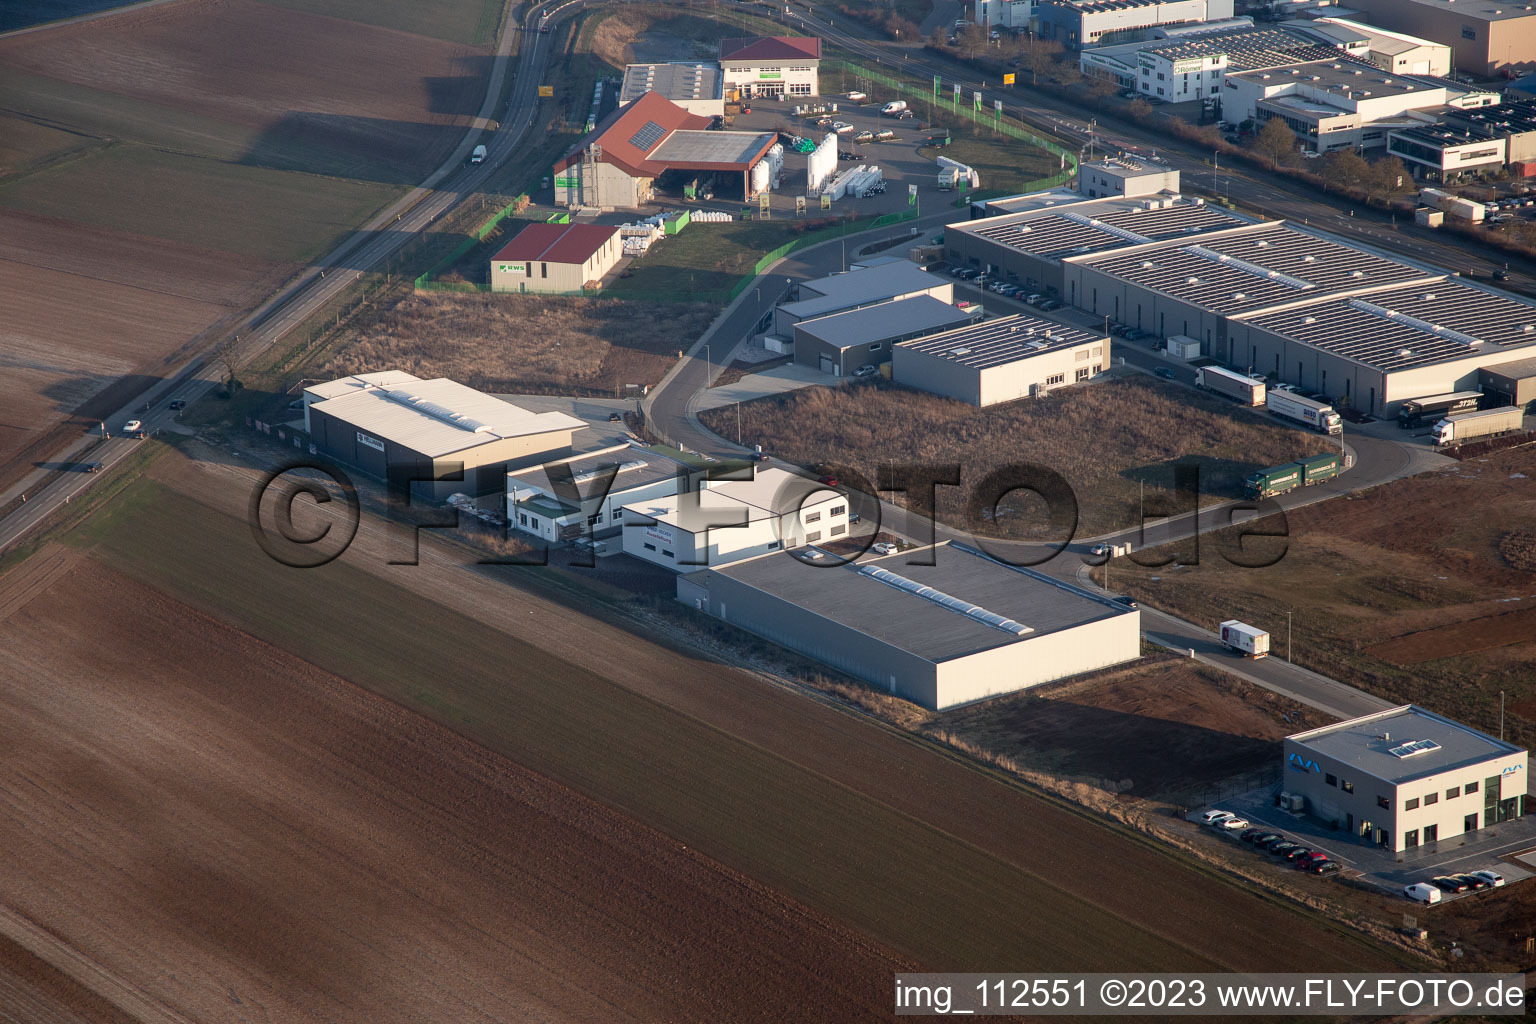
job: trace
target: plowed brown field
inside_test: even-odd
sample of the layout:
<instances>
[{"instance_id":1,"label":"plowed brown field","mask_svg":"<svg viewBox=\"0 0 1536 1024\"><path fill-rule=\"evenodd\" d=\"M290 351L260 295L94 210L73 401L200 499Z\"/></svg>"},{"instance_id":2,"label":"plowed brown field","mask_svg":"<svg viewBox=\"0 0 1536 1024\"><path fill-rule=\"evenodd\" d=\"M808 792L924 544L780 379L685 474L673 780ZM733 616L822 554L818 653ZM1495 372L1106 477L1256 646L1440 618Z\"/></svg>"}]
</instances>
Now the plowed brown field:
<instances>
[{"instance_id":1,"label":"plowed brown field","mask_svg":"<svg viewBox=\"0 0 1536 1024\"><path fill-rule=\"evenodd\" d=\"M1530 641L1536 637L1536 608L1528 608L1499 615L1485 616L1400 636L1367 649L1373 655L1404 666Z\"/></svg>"},{"instance_id":2,"label":"plowed brown field","mask_svg":"<svg viewBox=\"0 0 1536 1024\"><path fill-rule=\"evenodd\" d=\"M857 1020L884 1015L892 972L913 965L713 861L392 704L92 563L61 567L52 586L0 620L0 841L0 1006L35 1007L28 1021L117 1021L114 1005L144 1020L273 1021Z\"/></svg>"}]
</instances>

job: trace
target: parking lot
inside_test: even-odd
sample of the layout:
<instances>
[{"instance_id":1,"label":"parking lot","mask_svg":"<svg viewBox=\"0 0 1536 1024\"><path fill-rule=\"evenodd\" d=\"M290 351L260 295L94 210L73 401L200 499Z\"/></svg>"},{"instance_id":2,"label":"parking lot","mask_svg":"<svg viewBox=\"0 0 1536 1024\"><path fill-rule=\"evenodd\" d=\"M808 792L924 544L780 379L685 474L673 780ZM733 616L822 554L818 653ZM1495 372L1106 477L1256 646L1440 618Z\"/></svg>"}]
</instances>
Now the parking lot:
<instances>
[{"instance_id":1,"label":"parking lot","mask_svg":"<svg viewBox=\"0 0 1536 1024\"><path fill-rule=\"evenodd\" d=\"M1218 808L1203 808L1188 815L1188 820L1204 826L1203 815L1213 810L1229 811L1249 823L1249 828L1261 828L1339 864L1341 874L1400 897L1406 885L1430 882L1437 877L1491 870L1511 885L1536 875L1522 855L1536 857L1536 817L1521 818L1400 853L1349 836L1301 813L1286 811L1275 805L1273 788L1267 787L1223 801ZM1285 865L1282 855L1260 849L1242 840L1243 827L1234 831L1203 826L1215 840L1232 843L1235 855ZM1442 902L1488 891L1471 889L1458 893L1442 890Z\"/></svg>"}]
</instances>

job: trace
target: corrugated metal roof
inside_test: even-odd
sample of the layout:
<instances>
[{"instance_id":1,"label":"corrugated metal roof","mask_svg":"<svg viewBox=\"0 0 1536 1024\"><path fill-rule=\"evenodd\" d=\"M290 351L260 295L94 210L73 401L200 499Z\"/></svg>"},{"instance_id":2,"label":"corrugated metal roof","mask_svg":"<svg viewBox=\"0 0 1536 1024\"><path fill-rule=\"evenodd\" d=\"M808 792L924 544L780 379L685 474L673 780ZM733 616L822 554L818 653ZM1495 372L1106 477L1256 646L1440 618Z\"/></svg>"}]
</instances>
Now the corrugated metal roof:
<instances>
[{"instance_id":1,"label":"corrugated metal roof","mask_svg":"<svg viewBox=\"0 0 1536 1024\"><path fill-rule=\"evenodd\" d=\"M909 297L797 323L797 329L822 342L840 348L885 341L897 337L909 337L918 332L942 330L959 326L972 321L975 315L928 295Z\"/></svg>"},{"instance_id":2,"label":"corrugated metal roof","mask_svg":"<svg viewBox=\"0 0 1536 1024\"><path fill-rule=\"evenodd\" d=\"M1043 353L1108 340L1102 333L1090 332L1074 326L1035 316L1022 314L997 318L971 327L966 327L900 343L898 347L918 352L974 369L986 369L1008 364Z\"/></svg>"},{"instance_id":3,"label":"corrugated metal roof","mask_svg":"<svg viewBox=\"0 0 1536 1024\"><path fill-rule=\"evenodd\" d=\"M392 387L420 380L417 376L408 372L391 370L360 374L314 385L303 389L311 398L312 403L341 396L374 387Z\"/></svg>"},{"instance_id":4,"label":"corrugated metal roof","mask_svg":"<svg viewBox=\"0 0 1536 1024\"><path fill-rule=\"evenodd\" d=\"M432 458L439 458L497 440L586 427L584 421L560 412L535 413L448 379L414 380L390 388L370 387L311 404L311 406L360 430Z\"/></svg>"},{"instance_id":5,"label":"corrugated metal roof","mask_svg":"<svg viewBox=\"0 0 1536 1024\"><path fill-rule=\"evenodd\" d=\"M543 261L582 265L618 233L617 227L607 225L534 223L527 226L493 257L492 261Z\"/></svg>"}]
</instances>

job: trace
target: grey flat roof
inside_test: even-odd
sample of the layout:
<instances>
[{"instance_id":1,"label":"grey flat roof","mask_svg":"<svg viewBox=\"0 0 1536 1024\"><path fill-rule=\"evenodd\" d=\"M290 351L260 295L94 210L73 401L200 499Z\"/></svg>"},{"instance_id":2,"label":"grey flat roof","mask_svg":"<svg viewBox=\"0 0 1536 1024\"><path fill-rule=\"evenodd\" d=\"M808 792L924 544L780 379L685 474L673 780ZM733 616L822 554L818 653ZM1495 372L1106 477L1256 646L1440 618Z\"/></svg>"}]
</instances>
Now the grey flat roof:
<instances>
[{"instance_id":1,"label":"grey flat roof","mask_svg":"<svg viewBox=\"0 0 1536 1024\"><path fill-rule=\"evenodd\" d=\"M1349 765L1383 782L1398 784L1520 752L1523 748L1500 740L1465 725L1413 705L1408 705L1289 736L1291 741L1307 749ZM1390 751L1416 741L1429 740L1439 748L1399 757Z\"/></svg>"},{"instance_id":2,"label":"grey flat roof","mask_svg":"<svg viewBox=\"0 0 1536 1024\"><path fill-rule=\"evenodd\" d=\"M718 64L692 63L629 64L625 69L619 103L624 105L638 98L648 91L655 91L671 101L720 99L722 95L722 78Z\"/></svg>"},{"instance_id":3,"label":"grey flat roof","mask_svg":"<svg viewBox=\"0 0 1536 1024\"><path fill-rule=\"evenodd\" d=\"M1286 303L1320 298L1332 293L1363 290L1441 277L1443 272L1418 268L1302 230L1286 222L1271 222L1180 241L1141 246L1127 252L1082 260L1083 264L1127 282L1163 293L1223 315L1231 315Z\"/></svg>"},{"instance_id":4,"label":"grey flat roof","mask_svg":"<svg viewBox=\"0 0 1536 1024\"><path fill-rule=\"evenodd\" d=\"M969 368L984 369L1006 364L1055 350L1106 340L1104 335L1028 314L1022 314L997 318L975 325L900 343L900 347L947 360Z\"/></svg>"},{"instance_id":5,"label":"grey flat roof","mask_svg":"<svg viewBox=\"0 0 1536 1024\"><path fill-rule=\"evenodd\" d=\"M818 294L780 306L786 313L804 320L909 293L931 289L951 282L923 271L910 262L901 262L852 271L800 283L802 292L809 290Z\"/></svg>"},{"instance_id":6,"label":"grey flat roof","mask_svg":"<svg viewBox=\"0 0 1536 1024\"><path fill-rule=\"evenodd\" d=\"M960 612L858 572L855 564L818 566L778 552L709 569L804 608L824 618L937 663L1133 611L1030 571L1008 567L960 546L946 543L933 549L934 566L908 565L913 552L861 560L858 565L876 566L1031 628L1024 636L990 626Z\"/></svg>"},{"instance_id":7,"label":"grey flat roof","mask_svg":"<svg viewBox=\"0 0 1536 1024\"><path fill-rule=\"evenodd\" d=\"M1133 179L1139 177L1161 176L1169 173L1173 169L1161 164L1146 163L1127 158L1106 158L1091 162L1086 162L1081 165L1081 170L1093 170L1122 179Z\"/></svg>"},{"instance_id":8,"label":"grey flat roof","mask_svg":"<svg viewBox=\"0 0 1536 1024\"><path fill-rule=\"evenodd\" d=\"M1526 303L1509 294L1472 287L1448 278L1427 284L1384 290L1245 317L1245 323L1388 372L1536 345L1536 304Z\"/></svg>"},{"instance_id":9,"label":"grey flat roof","mask_svg":"<svg viewBox=\"0 0 1536 1024\"><path fill-rule=\"evenodd\" d=\"M690 468L651 449L626 445L619 447L612 447L587 454L510 473L507 479L507 488L525 487L559 497L549 472L551 467L562 466L568 469L579 493L590 496L581 503L591 509L601 502L589 493L599 486L598 478L612 471L616 475L604 496L619 496L625 491L660 481L675 479L680 471L690 472ZM562 497L559 502L574 511L574 506Z\"/></svg>"},{"instance_id":10,"label":"grey flat roof","mask_svg":"<svg viewBox=\"0 0 1536 1024\"><path fill-rule=\"evenodd\" d=\"M1244 225L1249 222L1205 204L1162 195L1146 197L1115 197L1075 204L1061 208L1038 209L946 226L946 232L954 231L985 239L1048 260L1120 249L1154 240L1195 235Z\"/></svg>"},{"instance_id":11,"label":"grey flat roof","mask_svg":"<svg viewBox=\"0 0 1536 1024\"><path fill-rule=\"evenodd\" d=\"M697 130L678 130L670 133L666 138L647 158L652 161L673 164L748 164L773 144L777 136L773 133L761 133Z\"/></svg>"},{"instance_id":12,"label":"grey flat roof","mask_svg":"<svg viewBox=\"0 0 1536 1024\"><path fill-rule=\"evenodd\" d=\"M1536 377L1536 357L1501 364L1496 366L1482 368L1482 372L1511 380L1522 380Z\"/></svg>"},{"instance_id":13,"label":"grey flat roof","mask_svg":"<svg viewBox=\"0 0 1536 1024\"><path fill-rule=\"evenodd\" d=\"M910 337L916 332L943 330L970 322L975 315L931 296L921 296L885 302L851 311L799 322L796 329L818 340L840 349L900 337Z\"/></svg>"},{"instance_id":14,"label":"grey flat roof","mask_svg":"<svg viewBox=\"0 0 1536 1024\"><path fill-rule=\"evenodd\" d=\"M1256 80L1270 87L1291 83L1296 83L1333 94L1355 99L1407 94L1417 92L1427 92L1444 87L1444 83L1437 79L1392 73L1362 61L1345 58L1317 60L1288 67L1232 73L1227 78Z\"/></svg>"},{"instance_id":15,"label":"grey flat roof","mask_svg":"<svg viewBox=\"0 0 1536 1024\"><path fill-rule=\"evenodd\" d=\"M312 408L326 413L358 429L401 445L428 457L437 458L502 439L584 428L586 422L559 411L535 413L448 379L406 381L389 387L369 387L310 404Z\"/></svg>"},{"instance_id":16,"label":"grey flat roof","mask_svg":"<svg viewBox=\"0 0 1536 1024\"><path fill-rule=\"evenodd\" d=\"M1397 0L1397 2L1412 3L1434 8L1440 11L1465 17L1469 20L1495 21L1536 18L1536 11L1526 10L1523 3L1496 3L1489 0Z\"/></svg>"}]
</instances>

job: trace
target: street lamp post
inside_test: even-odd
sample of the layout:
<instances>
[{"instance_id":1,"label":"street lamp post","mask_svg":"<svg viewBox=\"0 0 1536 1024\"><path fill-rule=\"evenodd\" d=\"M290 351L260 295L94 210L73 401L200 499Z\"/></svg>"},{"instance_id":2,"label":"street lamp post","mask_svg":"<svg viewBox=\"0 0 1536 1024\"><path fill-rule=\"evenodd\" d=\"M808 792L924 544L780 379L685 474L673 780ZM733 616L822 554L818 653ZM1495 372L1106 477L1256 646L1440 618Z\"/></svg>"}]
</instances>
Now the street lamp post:
<instances>
[{"instance_id":1,"label":"street lamp post","mask_svg":"<svg viewBox=\"0 0 1536 1024\"><path fill-rule=\"evenodd\" d=\"M1287 661L1293 663L1292 638L1292 612L1288 610L1287 615Z\"/></svg>"}]
</instances>

